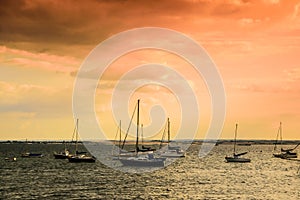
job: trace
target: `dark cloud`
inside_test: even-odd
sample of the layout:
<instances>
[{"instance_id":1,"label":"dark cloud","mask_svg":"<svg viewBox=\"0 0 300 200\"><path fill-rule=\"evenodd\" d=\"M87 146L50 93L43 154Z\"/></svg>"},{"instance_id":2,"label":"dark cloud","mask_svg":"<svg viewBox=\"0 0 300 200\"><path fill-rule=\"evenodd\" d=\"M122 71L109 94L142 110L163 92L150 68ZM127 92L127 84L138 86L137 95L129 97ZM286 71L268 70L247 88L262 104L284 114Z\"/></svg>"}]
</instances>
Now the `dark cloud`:
<instances>
[{"instance_id":1,"label":"dark cloud","mask_svg":"<svg viewBox=\"0 0 300 200\"><path fill-rule=\"evenodd\" d=\"M72 1L68 0L64 1L28 1L24 0L14 1L7 1L1 0L0 15L0 42L18 41L27 42L49 42L71 44L94 44L114 33L131 28L142 26L155 26L172 24L176 24L176 20L182 20L190 15L202 15L208 12L210 4L205 1L199 1L195 3L191 1L183 1L175 0L171 2L165 0L160 2L135 0L136 1L98 1L94 0L86 1Z\"/></svg>"},{"instance_id":2,"label":"dark cloud","mask_svg":"<svg viewBox=\"0 0 300 200\"><path fill-rule=\"evenodd\" d=\"M60 0L20 0L16 1L0 0L0 44L15 44L17 48L23 48L15 43L47 44L47 46L39 47L35 51L43 52L52 48L51 45L87 45L94 46L108 37L116 33L132 28L150 26L157 26L180 30L193 29L200 28L200 31L205 28L208 32L205 19L217 19L208 27L218 29L218 19L222 20L226 17L230 19L243 18L266 18L267 13L274 13L272 9L266 10L266 5L262 6L262 2L253 2L248 0L238 1L219 1L201 0L197 1L187 0L176 0L172 1L166 0L157 1L135 0L117 0L113 1L105 0L90 0L86 1L70 0L58 1ZM277 13L288 13L285 9L275 5ZM193 24L197 21L197 27ZM292 7L290 5L289 12ZM234 21L229 24L234 24Z\"/></svg>"}]
</instances>

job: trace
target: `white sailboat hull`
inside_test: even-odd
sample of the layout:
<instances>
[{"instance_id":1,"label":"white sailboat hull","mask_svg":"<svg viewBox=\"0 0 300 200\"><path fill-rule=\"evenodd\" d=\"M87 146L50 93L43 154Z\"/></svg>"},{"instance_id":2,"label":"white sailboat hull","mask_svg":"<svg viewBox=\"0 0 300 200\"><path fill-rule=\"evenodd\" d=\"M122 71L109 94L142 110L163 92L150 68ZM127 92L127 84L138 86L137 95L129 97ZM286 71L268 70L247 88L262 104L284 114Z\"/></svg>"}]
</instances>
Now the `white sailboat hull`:
<instances>
[{"instance_id":1,"label":"white sailboat hull","mask_svg":"<svg viewBox=\"0 0 300 200\"><path fill-rule=\"evenodd\" d=\"M120 158L119 161L124 165L122 166L137 167L164 167L164 159L157 158L151 159L147 159L132 157L128 158Z\"/></svg>"}]
</instances>

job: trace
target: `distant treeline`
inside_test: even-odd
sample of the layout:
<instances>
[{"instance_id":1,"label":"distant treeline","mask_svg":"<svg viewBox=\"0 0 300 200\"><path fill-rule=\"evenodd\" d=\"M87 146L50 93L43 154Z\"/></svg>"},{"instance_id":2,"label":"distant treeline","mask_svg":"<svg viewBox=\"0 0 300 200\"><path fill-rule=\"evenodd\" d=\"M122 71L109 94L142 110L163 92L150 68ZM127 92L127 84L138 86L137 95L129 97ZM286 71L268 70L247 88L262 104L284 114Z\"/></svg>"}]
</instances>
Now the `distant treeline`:
<instances>
[{"instance_id":1,"label":"distant treeline","mask_svg":"<svg viewBox=\"0 0 300 200\"><path fill-rule=\"evenodd\" d=\"M7 140L5 141L0 141L0 143L26 143L31 144L29 143L36 144L58 144L71 143L75 143L75 141L27 141L11 140ZM83 143L80 141L78 141L78 143Z\"/></svg>"},{"instance_id":2,"label":"distant treeline","mask_svg":"<svg viewBox=\"0 0 300 200\"><path fill-rule=\"evenodd\" d=\"M23 143L42 144L58 144L71 143L75 143L75 141L56 141L52 140L46 141L37 141L31 140L33 141L26 140L28 141L21 140L23 141L17 140L5 140L1 141L0 142L0 143L4 143L8 144L15 143ZM203 142L214 143L217 145L226 144L231 144L235 141L234 140L222 139L220 140L180 140L172 141L170 142L185 143L202 144ZM266 144L275 144L277 140L237 140L237 143L243 145ZM279 142L276 143L281 143L286 145L291 144L299 144L300 140L283 140ZM158 140L150 140L146 141L143 142L147 143L149 142L152 143L159 143L162 141ZM127 141L127 143L134 143L135 141L133 140L131 141ZM117 141L109 140L112 142L119 142ZM78 143L82 143L82 141L78 141ZM94 142L92 141L84 141L87 142Z\"/></svg>"}]
</instances>

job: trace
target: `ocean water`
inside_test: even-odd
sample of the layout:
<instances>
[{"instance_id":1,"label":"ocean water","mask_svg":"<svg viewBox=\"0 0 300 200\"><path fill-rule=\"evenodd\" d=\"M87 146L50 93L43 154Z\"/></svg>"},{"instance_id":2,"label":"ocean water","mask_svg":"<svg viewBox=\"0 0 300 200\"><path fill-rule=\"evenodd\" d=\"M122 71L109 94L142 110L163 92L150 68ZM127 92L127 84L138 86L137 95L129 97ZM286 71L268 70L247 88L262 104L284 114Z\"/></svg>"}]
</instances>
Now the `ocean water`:
<instances>
[{"instance_id":1,"label":"ocean water","mask_svg":"<svg viewBox=\"0 0 300 200\"><path fill-rule=\"evenodd\" d=\"M193 144L189 149L185 158L180 158L170 165L157 171L139 174L132 174L109 168L99 162L93 163L70 163L66 160L55 160L52 155L53 151L59 151L64 148L62 144L33 144L27 149L32 149L37 152L43 152L46 156L42 158L23 158L19 157L24 144L0 144L0 199L250 199L300 199L300 176L297 172L300 162L280 159L272 157L273 145L238 146L239 151L250 151L245 157L251 158L251 163L225 163L224 157L231 154L232 145L218 145L204 158L198 158L199 144ZM12 155L17 157L17 162L8 162L4 158Z\"/></svg>"}]
</instances>

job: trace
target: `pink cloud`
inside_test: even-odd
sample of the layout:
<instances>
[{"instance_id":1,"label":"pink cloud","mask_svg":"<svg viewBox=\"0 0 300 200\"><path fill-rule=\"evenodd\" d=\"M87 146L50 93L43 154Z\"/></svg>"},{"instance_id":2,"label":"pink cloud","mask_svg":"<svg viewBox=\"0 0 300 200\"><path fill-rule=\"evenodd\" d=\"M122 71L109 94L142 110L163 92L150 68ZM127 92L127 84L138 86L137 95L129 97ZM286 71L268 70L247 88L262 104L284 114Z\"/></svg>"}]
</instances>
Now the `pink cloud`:
<instances>
[{"instance_id":1,"label":"pink cloud","mask_svg":"<svg viewBox=\"0 0 300 200\"><path fill-rule=\"evenodd\" d=\"M9 48L5 46L0 46L0 52L2 55L0 58L0 63L3 63L15 66L31 68L37 68L49 71L61 72L65 73L69 73L77 69L80 64L80 62L76 59L72 57L67 56L63 56L53 55L45 53L35 53L23 50L21 50Z\"/></svg>"}]
</instances>

